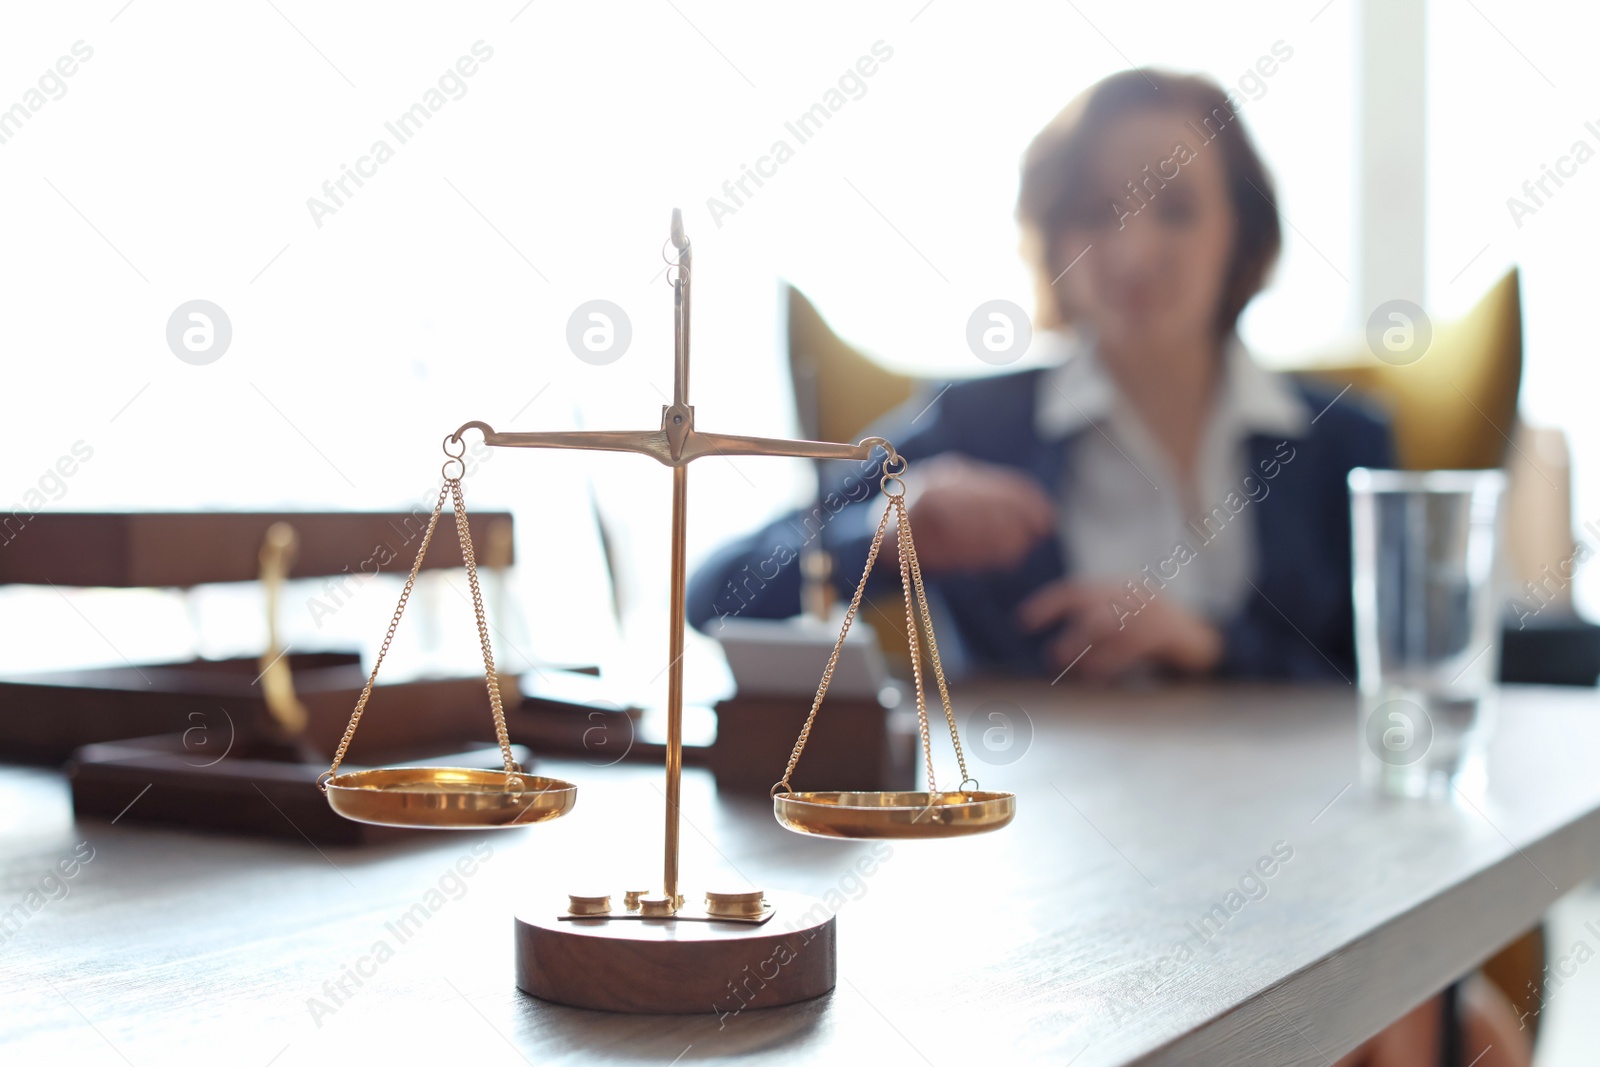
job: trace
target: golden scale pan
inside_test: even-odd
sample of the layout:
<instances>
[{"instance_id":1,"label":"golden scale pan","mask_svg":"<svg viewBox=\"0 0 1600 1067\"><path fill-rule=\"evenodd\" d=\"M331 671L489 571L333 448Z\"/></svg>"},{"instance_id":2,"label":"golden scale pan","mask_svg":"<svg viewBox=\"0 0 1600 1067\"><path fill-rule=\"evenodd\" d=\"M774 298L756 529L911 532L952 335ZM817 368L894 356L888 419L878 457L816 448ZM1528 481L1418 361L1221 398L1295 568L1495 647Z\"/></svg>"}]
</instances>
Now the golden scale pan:
<instances>
[{"instance_id":1,"label":"golden scale pan","mask_svg":"<svg viewBox=\"0 0 1600 1067\"><path fill-rule=\"evenodd\" d=\"M687 397L690 246L678 211L673 213L671 242L678 251L668 273L676 293L674 402L664 407L659 431L566 431L498 433L482 422L469 422L444 439L443 485L382 646L330 767L318 780L334 810L348 819L387 826L470 829L508 828L556 819L574 807L577 787L565 781L523 774L510 749L461 487L466 429L479 428L487 445L630 451L647 455L674 469L672 631L667 768L668 828L665 895L676 912L676 834L681 738L672 725L682 720L681 658L685 579L683 569L685 466L702 455L754 455L844 459L870 457L878 447L887 453L880 486L889 502L879 523L864 568L810 710L783 775L771 790L777 822L795 832L837 838L943 838L983 833L1008 825L1015 813L1014 794L982 791L968 774L936 644L904 499L906 460L883 438L869 438L857 444L777 440L697 431ZM439 520L447 494L450 498L471 591L485 666L486 687L505 768L499 771L441 767L398 767L339 773ZM927 787L925 791L795 792L789 787L884 540L890 516L896 516L898 565L903 589ZM957 790L941 792L935 784L921 651L923 633L962 777Z\"/></svg>"},{"instance_id":2,"label":"golden scale pan","mask_svg":"<svg viewBox=\"0 0 1600 1067\"><path fill-rule=\"evenodd\" d=\"M825 668L814 702L781 780L772 787L775 817L780 824L795 832L836 838L875 839L939 838L972 835L999 829L1012 821L1015 811L1014 794L979 790L976 780L969 777L934 635L921 572L913 542L901 477L909 464L885 443L889 455L880 484L889 502L875 532L863 572L844 618L840 634ZM859 791L793 792L789 784L826 693L846 636L858 611L866 585L882 546L891 513L897 518L899 568L906 606L907 633L927 780L927 791ZM941 791L936 788L920 650L923 632L962 778L956 791Z\"/></svg>"},{"instance_id":3,"label":"golden scale pan","mask_svg":"<svg viewBox=\"0 0 1600 1067\"><path fill-rule=\"evenodd\" d=\"M318 779L335 813L355 821L386 826L447 829L496 829L528 825L561 817L575 805L576 787L567 781L523 774L510 749L460 481L465 442L455 435L443 442L448 459L442 469L445 479L388 631L329 770ZM381 664L393 639L436 528L447 493L453 497L455 521L470 587L485 664L486 686L505 769L498 771L449 767L396 767L337 773L368 702ZM460 452L450 452L452 440L461 446Z\"/></svg>"}]
</instances>

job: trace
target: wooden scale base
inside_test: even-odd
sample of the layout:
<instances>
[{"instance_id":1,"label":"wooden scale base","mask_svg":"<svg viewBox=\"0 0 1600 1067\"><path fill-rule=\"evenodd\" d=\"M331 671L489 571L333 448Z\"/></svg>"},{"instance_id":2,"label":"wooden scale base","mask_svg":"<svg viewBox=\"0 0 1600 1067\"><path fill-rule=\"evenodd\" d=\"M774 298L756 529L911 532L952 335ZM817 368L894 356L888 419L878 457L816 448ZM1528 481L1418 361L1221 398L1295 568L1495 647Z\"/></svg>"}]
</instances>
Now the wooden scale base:
<instances>
[{"instance_id":1,"label":"wooden scale base","mask_svg":"<svg viewBox=\"0 0 1600 1067\"><path fill-rule=\"evenodd\" d=\"M556 910L522 913L515 918L516 982L521 991L544 1000L587 1009L650 1014L736 1014L746 1009L776 1007L815 998L832 990L836 983L835 917L822 901L799 893L767 893L773 915L761 924L671 918L559 917Z\"/></svg>"}]
</instances>

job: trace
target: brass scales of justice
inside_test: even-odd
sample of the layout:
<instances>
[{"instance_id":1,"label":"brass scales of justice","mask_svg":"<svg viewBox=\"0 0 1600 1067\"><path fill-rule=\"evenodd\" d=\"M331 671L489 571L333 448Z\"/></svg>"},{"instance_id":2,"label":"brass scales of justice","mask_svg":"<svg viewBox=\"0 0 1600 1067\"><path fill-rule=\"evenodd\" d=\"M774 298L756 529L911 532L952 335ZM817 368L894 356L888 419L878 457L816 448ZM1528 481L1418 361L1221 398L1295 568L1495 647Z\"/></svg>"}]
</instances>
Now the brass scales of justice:
<instances>
[{"instance_id":1,"label":"brass scales of justice","mask_svg":"<svg viewBox=\"0 0 1600 1067\"><path fill-rule=\"evenodd\" d=\"M705 455L867 459L883 449L881 486L888 501L808 717L772 795L777 822L795 832L847 839L946 838L1000 829L1015 816L1014 794L981 791L967 771L934 636L904 500L906 460L882 437L851 444L716 434L696 430L689 394L691 246L676 208L672 216L675 369L673 403L664 406L659 431L498 432L483 422L469 421L444 440L443 484L397 609L329 771L318 780L335 812L353 820L391 826L466 829L508 828L555 819L571 811L577 795L573 783L522 773L510 749L460 483L466 431L477 428L489 446L619 451L647 455L672 469L671 578L663 873L659 891L628 887L617 901L612 895L570 895L565 911L519 914L515 923L518 987L542 999L586 1008L653 1013L694 1013L787 1004L821 995L835 986L834 916L820 900L789 892L710 892L693 902L679 891L679 844L686 580L685 548L688 465ZM339 773L449 495L452 502L484 657L486 685L504 765L500 771L439 767L399 767ZM813 726L891 519L894 515L927 789L919 792L794 792L789 783ZM955 791L939 791L935 784L922 662L923 635L963 778ZM752 964L765 965L752 985Z\"/></svg>"}]
</instances>

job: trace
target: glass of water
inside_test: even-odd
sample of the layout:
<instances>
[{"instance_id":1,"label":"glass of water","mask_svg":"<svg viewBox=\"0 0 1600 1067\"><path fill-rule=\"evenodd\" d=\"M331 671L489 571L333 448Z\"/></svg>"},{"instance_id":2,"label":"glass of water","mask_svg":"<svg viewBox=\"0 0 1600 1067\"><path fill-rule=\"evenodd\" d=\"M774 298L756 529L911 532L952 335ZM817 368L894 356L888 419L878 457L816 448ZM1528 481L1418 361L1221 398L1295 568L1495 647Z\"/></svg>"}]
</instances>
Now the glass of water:
<instances>
[{"instance_id":1,"label":"glass of water","mask_svg":"<svg viewBox=\"0 0 1600 1067\"><path fill-rule=\"evenodd\" d=\"M1480 758L1482 741L1489 727L1500 658L1500 619L1495 596L1504 474L1499 471L1401 471L1358 468L1349 472L1353 530L1354 599L1363 781L1384 793L1407 796L1445 795Z\"/></svg>"}]
</instances>

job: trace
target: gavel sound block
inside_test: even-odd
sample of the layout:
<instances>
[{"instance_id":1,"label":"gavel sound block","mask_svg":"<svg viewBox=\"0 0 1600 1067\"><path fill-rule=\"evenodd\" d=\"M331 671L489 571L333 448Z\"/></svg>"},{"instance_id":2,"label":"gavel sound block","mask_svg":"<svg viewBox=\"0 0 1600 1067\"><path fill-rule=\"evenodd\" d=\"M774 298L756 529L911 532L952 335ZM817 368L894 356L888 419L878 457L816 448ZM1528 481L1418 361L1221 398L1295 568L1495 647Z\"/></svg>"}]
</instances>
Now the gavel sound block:
<instances>
[{"instance_id":1,"label":"gavel sound block","mask_svg":"<svg viewBox=\"0 0 1600 1067\"><path fill-rule=\"evenodd\" d=\"M817 717L808 744L792 778L793 789L807 791L860 789L897 790L914 789L917 730L915 711L880 698L829 698ZM717 704L717 735L707 757L720 789L766 794L783 767L811 708L810 697L762 695L736 695Z\"/></svg>"}]
</instances>

